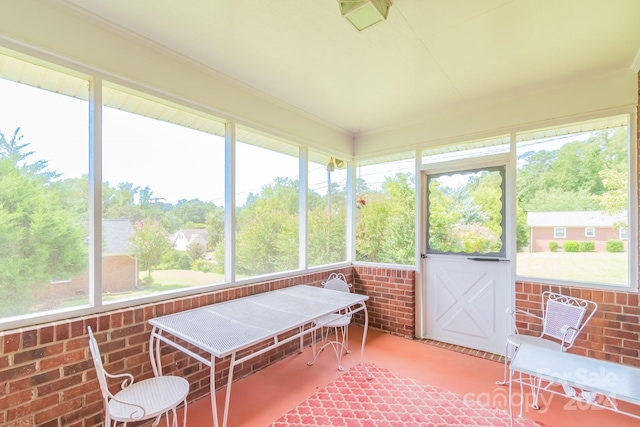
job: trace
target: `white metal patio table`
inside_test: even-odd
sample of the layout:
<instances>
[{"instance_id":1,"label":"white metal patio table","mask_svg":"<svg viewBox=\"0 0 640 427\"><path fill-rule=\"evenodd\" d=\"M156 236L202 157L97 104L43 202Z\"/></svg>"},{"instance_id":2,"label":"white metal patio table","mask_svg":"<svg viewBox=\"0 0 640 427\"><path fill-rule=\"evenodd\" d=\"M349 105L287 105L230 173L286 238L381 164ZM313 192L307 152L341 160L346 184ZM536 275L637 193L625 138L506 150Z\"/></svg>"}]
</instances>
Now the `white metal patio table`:
<instances>
[{"instance_id":1,"label":"white metal patio table","mask_svg":"<svg viewBox=\"0 0 640 427\"><path fill-rule=\"evenodd\" d=\"M361 348L361 364L366 367L364 363L364 348L368 326L368 315L365 302L369 297L364 295L335 291L308 285L299 285L214 304L182 312L156 318L148 321L153 327L150 340L150 355L152 367L155 375L161 375L160 343L165 342L210 367L210 383L212 414L215 427L219 427L215 389L215 359L230 356L229 370L222 423L222 427L226 427L227 421L231 388L235 366L293 340L300 339L301 351L304 336L322 327L315 321L322 316L350 308L350 315L363 310L365 319ZM187 348L171 337L177 338L209 354L208 359ZM236 354L240 351L261 343L266 344L255 351L236 359ZM287 333L286 337L280 337Z\"/></svg>"}]
</instances>

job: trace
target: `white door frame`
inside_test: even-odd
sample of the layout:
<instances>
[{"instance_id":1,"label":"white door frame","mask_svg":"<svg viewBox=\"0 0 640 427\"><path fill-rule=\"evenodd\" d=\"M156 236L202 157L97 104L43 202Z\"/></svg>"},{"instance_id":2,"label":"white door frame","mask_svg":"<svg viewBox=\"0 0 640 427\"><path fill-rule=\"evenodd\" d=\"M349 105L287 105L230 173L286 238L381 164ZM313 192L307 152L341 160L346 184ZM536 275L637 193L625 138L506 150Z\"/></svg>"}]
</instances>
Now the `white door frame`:
<instances>
[{"instance_id":1,"label":"white door frame","mask_svg":"<svg viewBox=\"0 0 640 427\"><path fill-rule=\"evenodd\" d=\"M416 208L419 213L416 217L416 245L419 249L416 259L417 270L416 285L416 338L426 338L427 327L426 298L426 259L420 256L426 253L427 242L426 237L427 201L425 196L427 176L439 173L462 171L473 169L505 165L505 232L506 258L510 260L509 265L509 282L512 286L507 286L506 300L509 306L513 306L515 301L516 221L515 186L515 160L512 153L506 153L488 156L484 156L461 160L457 160L425 165L415 165L420 177L416 182ZM505 338L514 328L509 324L505 331Z\"/></svg>"}]
</instances>

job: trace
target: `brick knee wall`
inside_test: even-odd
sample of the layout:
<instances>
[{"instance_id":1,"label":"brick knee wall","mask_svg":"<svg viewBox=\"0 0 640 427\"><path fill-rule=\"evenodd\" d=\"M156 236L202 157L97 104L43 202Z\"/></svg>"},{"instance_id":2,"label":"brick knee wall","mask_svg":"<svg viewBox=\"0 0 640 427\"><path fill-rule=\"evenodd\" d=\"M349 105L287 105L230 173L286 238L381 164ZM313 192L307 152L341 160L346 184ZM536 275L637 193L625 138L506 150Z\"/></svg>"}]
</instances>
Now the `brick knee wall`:
<instances>
[{"instance_id":1,"label":"brick knee wall","mask_svg":"<svg viewBox=\"0 0 640 427\"><path fill-rule=\"evenodd\" d=\"M151 328L147 321L152 318L241 297L300 284L320 285L330 272L321 272L212 292L72 319L13 330L0 332L0 425L4 427L40 426L45 427L90 427L102 425L104 417L103 403L88 347L87 325L91 327L98 341L106 370L112 373L130 372L137 381L153 376L148 350ZM209 368L189 356L163 343L161 347L163 374L176 375L186 378L190 384L189 402L209 394ZM297 339L272 351L250 360L236 368L234 374L235 379L241 378L299 350ZM216 364L216 388L226 384L229 358ZM352 267L335 270L344 273L349 281L353 281ZM116 391L120 384L114 381L112 392Z\"/></svg>"},{"instance_id":2,"label":"brick knee wall","mask_svg":"<svg viewBox=\"0 0 640 427\"><path fill-rule=\"evenodd\" d=\"M370 299L367 303L369 318L369 327L412 339L415 335L415 309L416 305L415 296L415 271L411 269L402 269L381 267L359 266L354 266L354 292L368 295ZM359 323L363 323L363 316L357 317Z\"/></svg>"},{"instance_id":3,"label":"brick knee wall","mask_svg":"<svg viewBox=\"0 0 640 427\"><path fill-rule=\"evenodd\" d=\"M106 368L112 373L131 372L138 380L152 376L148 352L150 328L147 320L155 317L232 299L299 284L319 285L329 275L327 271L255 284L77 318L15 330L0 332L0 425L10 427L38 426L53 427L91 427L101 425L103 418L103 405L87 343L86 327L91 326L99 342ZM551 286L518 282L516 286L516 306L525 309L538 309L540 294L546 289L594 300L599 304L598 311L571 351L592 357L640 366L640 308L637 293L631 293ZM415 335L415 271L408 269L356 266L335 270L344 273L356 292L368 295L369 327L409 338ZM192 401L209 394L209 369L192 358L164 344L161 351L164 374L180 375L192 384L188 400ZM236 369L236 380L250 374L297 351L298 340L249 361ZM218 364L215 379L217 388L227 383L228 359ZM539 331L539 324L521 324L530 334ZM360 324L364 319L360 313L355 320Z\"/></svg>"}]
</instances>

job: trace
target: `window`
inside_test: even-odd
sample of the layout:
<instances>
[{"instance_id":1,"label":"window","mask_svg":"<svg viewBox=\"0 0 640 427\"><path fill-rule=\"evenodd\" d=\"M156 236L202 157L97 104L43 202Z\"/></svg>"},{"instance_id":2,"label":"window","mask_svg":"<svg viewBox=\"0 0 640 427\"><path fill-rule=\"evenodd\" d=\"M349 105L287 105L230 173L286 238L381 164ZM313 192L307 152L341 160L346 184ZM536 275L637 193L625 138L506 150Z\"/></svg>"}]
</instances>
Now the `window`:
<instances>
[{"instance_id":1,"label":"window","mask_svg":"<svg viewBox=\"0 0 640 427\"><path fill-rule=\"evenodd\" d=\"M619 238L623 240L629 239L628 238L628 229L625 227L619 229Z\"/></svg>"},{"instance_id":2,"label":"window","mask_svg":"<svg viewBox=\"0 0 640 427\"><path fill-rule=\"evenodd\" d=\"M440 174L429 175L427 180L428 216L427 223L429 224L427 246L428 253L505 256L504 233L505 167L492 167L487 168Z\"/></svg>"},{"instance_id":3,"label":"window","mask_svg":"<svg viewBox=\"0 0 640 427\"><path fill-rule=\"evenodd\" d=\"M516 134L517 162L517 184L518 240L517 275L551 283L558 281L581 284L629 286L631 273L629 251L624 245L611 243L617 236L616 229L621 230L628 228L629 218L629 116L623 115ZM585 224L600 224L603 229L601 241L593 241L594 245L585 244L585 239L594 239L596 226L585 226ZM553 226L553 236L543 231ZM615 231L605 238L605 229ZM564 239L560 244L552 239Z\"/></svg>"},{"instance_id":4,"label":"window","mask_svg":"<svg viewBox=\"0 0 640 427\"><path fill-rule=\"evenodd\" d=\"M0 54L0 170L0 292L0 318L31 314L88 304L88 202L88 95L89 81L64 70L58 71Z\"/></svg>"},{"instance_id":5,"label":"window","mask_svg":"<svg viewBox=\"0 0 640 427\"><path fill-rule=\"evenodd\" d=\"M359 161L356 183L356 260L361 261L413 265L415 261L415 162L413 154L402 154L397 157Z\"/></svg>"},{"instance_id":6,"label":"window","mask_svg":"<svg viewBox=\"0 0 640 427\"><path fill-rule=\"evenodd\" d=\"M103 134L102 143L103 167L102 278L103 301L111 301L193 286L224 282L224 127L222 123L160 100L109 83L103 90Z\"/></svg>"},{"instance_id":7,"label":"window","mask_svg":"<svg viewBox=\"0 0 640 427\"><path fill-rule=\"evenodd\" d=\"M564 227L554 227L554 238L559 238L563 239L566 238L566 228Z\"/></svg>"},{"instance_id":8,"label":"window","mask_svg":"<svg viewBox=\"0 0 640 427\"><path fill-rule=\"evenodd\" d=\"M308 237L307 254L309 266L316 266L346 261L347 189L347 161L335 158L310 150L309 157L308 216Z\"/></svg>"},{"instance_id":9,"label":"window","mask_svg":"<svg viewBox=\"0 0 640 427\"><path fill-rule=\"evenodd\" d=\"M236 150L236 276L242 278L298 269L299 261L299 147L238 126Z\"/></svg>"}]
</instances>

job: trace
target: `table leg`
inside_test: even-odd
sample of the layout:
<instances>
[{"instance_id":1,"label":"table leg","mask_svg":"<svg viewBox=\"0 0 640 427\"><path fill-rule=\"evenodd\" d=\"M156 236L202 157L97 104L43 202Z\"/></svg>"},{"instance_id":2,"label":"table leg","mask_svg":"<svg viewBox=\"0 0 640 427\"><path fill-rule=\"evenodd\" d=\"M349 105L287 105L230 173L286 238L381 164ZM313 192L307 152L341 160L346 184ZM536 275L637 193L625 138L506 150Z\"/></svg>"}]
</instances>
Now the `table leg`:
<instances>
[{"instance_id":1,"label":"table leg","mask_svg":"<svg viewBox=\"0 0 640 427\"><path fill-rule=\"evenodd\" d=\"M224 410L222 427L226 427L227 424L230 396L233 379L235 364L236 354L235 352L231 354L231 359L229 367L228 379L226 393Z\"/></svg>"},{"instance_id":2,"label":"table leg","mask_svg":"<svg viewBox=\"0 0 640 427\"><path fill-rule=\"evenodd\" d=\"M367 379L372 379L372 376L367 367L364 360L364 351L366 339L368 328L368 324L369 320L367 308L365 302L362 303L365 317L365 321L362 339L361 348L361 364L365 369Z\"/></svg>"},{"instance_id":3,"label":"table leg","mask_svg":"<svg viewBox=\"0 0 640 427\"><path fill-rule=\"evenodd\" d=\"M509 399L508 403L509 407L509 423L510 427L513 427L513 398L512 394L513 384L513 372L510 368L509 373L509 380L508 385L509 389L508 394L509 392ZM505 373L505 382L506 380L506 371Z\"/></svg>"},{"instance_id":4,"label":"table leg","mask_svg":"<svg viewBox=\"0 0 640 427\"><path fill-rule=\"evenodd\" d=\"M218 427L219 425L217 409L216 398L215 375L215 356L211 356L210 371L210 396L212 409L212 413L213 423L214 427Z\"/></svg>"}]
</instances>

